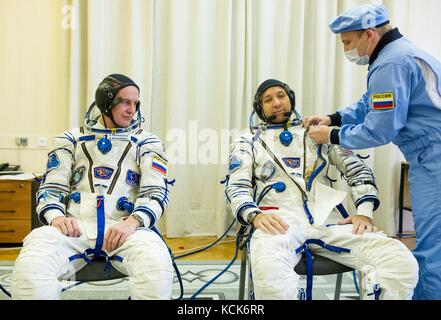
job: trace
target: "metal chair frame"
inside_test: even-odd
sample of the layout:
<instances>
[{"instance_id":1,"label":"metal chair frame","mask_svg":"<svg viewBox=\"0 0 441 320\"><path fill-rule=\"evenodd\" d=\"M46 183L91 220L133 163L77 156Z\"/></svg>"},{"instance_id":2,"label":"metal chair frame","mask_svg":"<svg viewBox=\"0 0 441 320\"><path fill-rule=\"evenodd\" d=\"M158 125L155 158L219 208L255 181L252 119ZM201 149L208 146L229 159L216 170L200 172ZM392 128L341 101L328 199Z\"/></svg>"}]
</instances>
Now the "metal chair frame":
<instances>
[{"instance_id":1,"label":"metal chair frame","mask_svg":"<svg viewBox=\"0 0 441 320\"><path fill-rule=\"evenodd\" d=\"M334 296L334 300L340 300L343 273L356 271L348 266L343 265L328 258L315 254L314 259L313 276L337 274ZM245 285L247 274L248 276L247 298L254 301L254 292L252 278L251 266L249 262L248 245L249 237L251 237L252 233L240 243L241 257L239 287L239 300L245 300ZM306 259L303 253L301 259L294 269L297 274L302 275L307 275L306 263ZM361 273L357 271L358 281L361 285ZM359 285L359 297L363 296L362 288Z\"/></svg>"}]
</instances>

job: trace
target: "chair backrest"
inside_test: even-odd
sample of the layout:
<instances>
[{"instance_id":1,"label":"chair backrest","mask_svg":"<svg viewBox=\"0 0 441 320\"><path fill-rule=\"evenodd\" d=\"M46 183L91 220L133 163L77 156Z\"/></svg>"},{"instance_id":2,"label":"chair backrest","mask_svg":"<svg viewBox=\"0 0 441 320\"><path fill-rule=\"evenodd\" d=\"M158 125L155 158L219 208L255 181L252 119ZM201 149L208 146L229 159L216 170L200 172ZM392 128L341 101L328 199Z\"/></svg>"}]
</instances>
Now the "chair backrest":
<instances>
[{"instance_id":1,"label":"chair backrest","mask_svg":"<svg viewBox=\"0 0 441 320\"><path fill-rule=\"evenodd\" d=\"M412 210L410 199L409 187L408 183L409 165L406 161L401 164L401 176L402 174L401 182L403 190L402 189L403 195L402 194L403 199L403 205L404 209L408 210Z\"/></svg>"}]
</instances>

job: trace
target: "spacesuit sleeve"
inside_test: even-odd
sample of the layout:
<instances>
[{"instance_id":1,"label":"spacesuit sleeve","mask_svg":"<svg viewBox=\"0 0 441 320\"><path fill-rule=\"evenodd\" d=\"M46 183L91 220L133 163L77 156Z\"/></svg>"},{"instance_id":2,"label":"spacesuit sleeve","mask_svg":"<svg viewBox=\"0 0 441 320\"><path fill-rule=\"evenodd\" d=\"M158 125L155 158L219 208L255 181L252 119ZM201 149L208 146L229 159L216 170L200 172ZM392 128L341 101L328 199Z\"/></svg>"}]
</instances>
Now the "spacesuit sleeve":
<instances>
[{"instance_id":1,"label":"spacesuit sleeve","mask_svg":"<svg viewBox=\"0 0 441 320\"><path fill-rule=\"evenodd\" d=\"M380 202L378 196L378 191L375 182L374 176L370 168L356 155L350 149L345 149L337 145L331 145L329 148L329 156L330 164L335 165L338 170L344 175L350 188L350 196L357 208L363 203L368 201L374 203L374 210L378 209Z\"/></svg>"},{"instance_id":2,"label":"spacesuit sleeve","mask_svg":"<svg viewBox=\"0 0 441 320\"><path fill-rule=\"evenodd\" d=\"M77 144L73 132L66 132L61 135L54 138L54 149L48 155L48 159L46 171L37 193L37 205L36 210L40 221L46 225L50 225L52 220L57 217L66 215L66 205L64 201L69 195L71 187L70 183L72 172L72 167L76 145Z\"/></svg>"},{"instance_id":3,"label":"spacesuit sleeve","mask_svg":"<svg viewBox=\"0 0 441 320\"><path fill-rule=\"evenodd\" d=\"M155 135L150 135L138 144L139 152L139 165L141 174L140 183L140 189L138 197L136 200L134 210L131 214L135 213L143 219L145 227L151 227L155 225L157 221L161 218L169 201L169 192L167 176L167 172L168 162L164 147L160 140Z\"/></svg>"},{"instance_id":4,"label":"spacesuit sleeve","mask_svg":"<svg viewBox=\"0 0 441 320\"><path fill-rule=\"evenodd\" d=\"M252 138L245 135L231 145L231 150L229 158L228 176L225 194L232 213L241 225L248 225L246 218L249 212L254 211L260 212L253 199L254 190L253 187L253 172L254 156Z\"/></svg>"},{"instance_id":5,"label":"spacesuit sleeve","mask_svg":"<svg viewBox=\"0 0 441 320\"><path fill-rule=\"evenodd\" d=\"M357 102L343 109L337 111L341 117L341 121L342 125L349 125L347 124L355 125L362 124L368 112L368 101L367 94L364 94L361 99Z\"/></svg>"},{"instance_id":6,"label":"spacesuit sleeve","mask_svg":"<svg viewBox=\"0 0 441 320\"><path fill-rule=\"evenodd\" d=\"M403 127L406 125L410 98L412 78L412 69L403 65L391 63L380 67L372 73L369 80L369 84L367 96L367 104L369 111L362 124L346 124L343 120L341 129L339 133L339 142L344 147L354 149L367 149L387 144L394 140Z\"/></svg>"}]
</instances>

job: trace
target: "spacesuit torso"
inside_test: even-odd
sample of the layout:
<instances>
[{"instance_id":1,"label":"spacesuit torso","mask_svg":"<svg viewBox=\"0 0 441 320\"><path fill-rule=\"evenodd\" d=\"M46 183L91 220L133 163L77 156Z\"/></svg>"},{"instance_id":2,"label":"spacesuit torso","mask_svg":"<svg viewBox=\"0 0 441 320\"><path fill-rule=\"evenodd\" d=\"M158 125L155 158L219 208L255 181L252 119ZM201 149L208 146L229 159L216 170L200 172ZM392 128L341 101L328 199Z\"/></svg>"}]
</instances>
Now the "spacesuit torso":
<instances>
[{"instance_id":1,"label":"spacesuit torso","mask_svg":"<svg viewBox=\"0 0 441 320\"><path fill-rule=\"evenodd\" d=\"M121 207L118 202L122 197L126 197L128 201L134 204L133 212L142 218L146 227L153 226L160 218L168 201L167 161L163 145L155 135L138 128L123 133L110 133L98 124L93 133L82 128L66 132L62 135L55 138L55 149L50 153L46 173L37 195L38 199L37 211L42 222L47 224L56 217L63 215L73 217L78 221L80 230L85 231L89 239L96 239L100 228L96 225L107 228L119 222L129 215L128 211ZM103 152L99 147L102 138L109 139L111 146L110 150ZM103 210L97 210L98 206L103 205Z\"/></svg>"},{"instance_id":2,"label":"spacesuit torso","mask_svg":"<svg viewBox=\"0 0 441 320\"><path fill-rule=\"evenodd\" d=\"M331 211L344 200L346 193L330 188L327 176L330 164L334 165L346 178L350 187L351 198L357 206L365 201L374 202L375 210L379 204L374 178L371 171L352 151L333 145L316 146L308 136L305 129L299 126L292 126L288 129L294 138L288 147L283 145L278 137L284 130L283 126L268 126L265 130L254 133L248 133L242 136L239 141L233 144L229 165L229 177L226 191L227 199L234 214L242 224L247 224L246 217L249 212L257 210L278 214L286 223L300 225L323 224Z\"/></svg>"}]
</instances>

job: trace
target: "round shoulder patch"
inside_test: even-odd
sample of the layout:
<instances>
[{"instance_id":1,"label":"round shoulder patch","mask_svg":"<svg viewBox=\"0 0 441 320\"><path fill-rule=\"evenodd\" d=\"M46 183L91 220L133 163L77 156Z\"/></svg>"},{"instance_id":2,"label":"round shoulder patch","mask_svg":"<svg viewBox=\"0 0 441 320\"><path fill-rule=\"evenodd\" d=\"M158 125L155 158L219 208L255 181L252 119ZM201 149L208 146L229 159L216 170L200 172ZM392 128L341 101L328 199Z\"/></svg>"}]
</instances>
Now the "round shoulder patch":
<instances>
[{"instance_id":1,"label":"round shoulder patch","mask_svg":"<svg viewBox=\"0 0 441 320\"><path fill-rule=\"evenodd\" d=\"M71 186L74 187L75 187L80 183L84 176L86 170L85 166L80 166L73 171L72 175L72 179Z\"/></svg>"}]
</instances>

